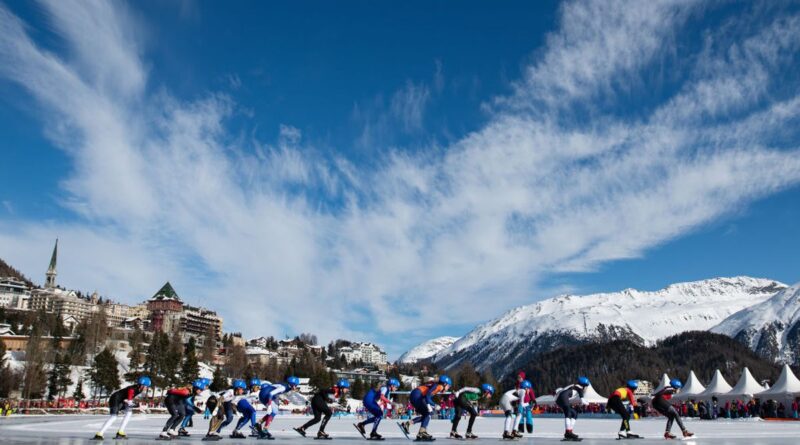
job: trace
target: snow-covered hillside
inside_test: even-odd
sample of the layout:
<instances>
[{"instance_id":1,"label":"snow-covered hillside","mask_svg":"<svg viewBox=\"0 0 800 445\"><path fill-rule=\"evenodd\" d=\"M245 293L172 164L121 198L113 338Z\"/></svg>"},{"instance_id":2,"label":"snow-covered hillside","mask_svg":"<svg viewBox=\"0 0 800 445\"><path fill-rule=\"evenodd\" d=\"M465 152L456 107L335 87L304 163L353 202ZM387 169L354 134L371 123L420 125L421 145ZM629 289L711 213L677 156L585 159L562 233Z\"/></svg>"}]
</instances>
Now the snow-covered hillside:
<instances>
[{"instance_id":1,"label":"snow-covered hillside","mask_svg":"<svg viewBox=\"0 0 800 445\"><path fill-rule=\"evenodd\" d=\"M749 346L753 350L764 358L795 365L800 364L800 282L776 294L767 300L744 309L732 315L713 328L712 331L730 336Z\"/></svg>"},{"instance_id":2,"label":"snow-covered hillside","mask_svg":"<svg viewBox=\"0 0 800 445\"><path fill-rule=\"evenodd\" d=\"M453 337L445 336L432 339L418 345L409 350L399 357L398 362L403 363L414 363L422 360L429 359L441 351L449 347L459 339L458 337Z\"/></svg>"},{"instance_id":3,"label":"snow-covered hillside","mask_svg":"<svg viewBox=\"0 0 800 445\"><path fill-rule=\"evenodd\" d=\"M649 344L668 336L691 330L708 330L740 310L765 301L788 286L776 281L746 277L734 277L675 284L658 291L646 292L629 289L620 292L595 294L586 296L564 295L514 309L496 319L481 325L435 356L436 364L450 368L467 359L480 370L491 366L496 375L502 376L522 365L535 354L552 350L558 347L598 340L627 339L643 344Z\"/></svg>"}]
</instances>

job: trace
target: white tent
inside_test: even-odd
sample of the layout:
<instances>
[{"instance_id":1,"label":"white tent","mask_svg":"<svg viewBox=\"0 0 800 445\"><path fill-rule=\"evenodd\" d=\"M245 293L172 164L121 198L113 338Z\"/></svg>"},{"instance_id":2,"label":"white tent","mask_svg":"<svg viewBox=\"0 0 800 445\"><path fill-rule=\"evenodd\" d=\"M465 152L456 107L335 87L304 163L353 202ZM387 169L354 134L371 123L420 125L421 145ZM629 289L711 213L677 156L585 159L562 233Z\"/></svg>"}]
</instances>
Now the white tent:
<instances>
[{"instance_id":1,"label":"white tent","mask_svg":"<svg viewBox=\"0 0 800 445\"><path fill-rule=\"evenodd\" d=\"M598 394L590 384L584 391L584 395L583 399L588 403L601 404L607 403L607 399ZM551 395L547 395L545 396L537 397L537 404L545 406L550 406L555 405L555 396ZM574 405L580 403L580 398L576 396L570 399L570 403ZM562 389L560 388L556 390L556 394Z\"/></svg>"},{"instance_id":2,"label":"white tent","mask_svg":"<svg viewBox=\"0 0 800 445\"><path fill-rule=\"evenodd\" d=\"M583 399L589 403L602 404L606 404L608 400L607 398L603 397L594 390L593 386L589 385L584 391L584 395ZM578 401L577 397L574 401Z\"/></svg>"},{"instance_id":3,"label":"white tent","mask_svg":"<svg viewBox=\"0 0 800 445\"><path fill-rule=\"evenodd\" d=\"M545 396L538 397L537 396L536 401L538 405L546 406L550 406L555 405L555 396L551 395L547 395Z\"/></svg>"},{"instance_id":4,"label":"white tent","mask_svg":"<svg viewBox=\"0 0 800 445\"><path fill-rule=\"evenodd\" d=\"M784 365L783 369L778 379L772 387L764 391L758 393L756 396L763 399L768 399L789 398L793 396L800 395L800 381L793 373L788 365Z\"/></svg>"},{"instance_id":5,"label":"white tent","mask_svg":"<svg viewBox=\"0 0 800 445\"><path fill-rule=\"evenodd\" d=\"M732 390L731 385L727 383L718 368L711 381L706 389L695 397L696 399L705 400L711 399L712 397L726 394Z\"/></svg>"},{"instance_id":6,"label":"white tent","mask_svg":"<svg viewBox=\"0 0 800 445\"><path fill-rule=\"evenodd\" d=\"M697 377L693 370L690 373L688 378L683 387L673 398L677 400L685 401L696 398L697 395L703 392L706 388L700 381Z\"/></svg>"},{"instance_id":7,"label":"white tent","mask_svg":"<svg viewBox=\"0 0 800 445\"><path fill-rule=\"evenodd\" d=\"M753 398L753 395L765 391L764 387L760 385L752 375L747 367L745 367L742 372L741 376L737 383L731 391L721 396L721 398L728 400L738 399L747 400Z\"/></svg>"},{"instance_id":8,"label":"white tent","mask_svg":"<svg viewBox=\"0 0 800 445\"><path fill-rule=\"evenodd\" d=\"M662 376L658 385L652 392L653 394L656 393L664 388L670 384L670 380L671 380L668 374L664 373Z\"/></svg>"}]
</instances>

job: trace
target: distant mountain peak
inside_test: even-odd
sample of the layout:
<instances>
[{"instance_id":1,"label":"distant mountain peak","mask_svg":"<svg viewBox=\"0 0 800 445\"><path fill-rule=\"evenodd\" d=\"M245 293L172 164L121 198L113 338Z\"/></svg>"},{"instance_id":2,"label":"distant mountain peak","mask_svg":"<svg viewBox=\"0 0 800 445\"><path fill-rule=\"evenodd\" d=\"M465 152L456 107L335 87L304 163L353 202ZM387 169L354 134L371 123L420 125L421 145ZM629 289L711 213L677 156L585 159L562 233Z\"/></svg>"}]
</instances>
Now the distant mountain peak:
<instances>
[{"instance_id":1,"label":"distant mountain peak","mask_svg":"<svg viewBox=\"0 0 800 445\"><path fill-rule=\"evenodd\" d=\"M586 295L561 295L509 310L498 318L482 324L447 348L437 353L433 359L440 366L453 367L467 360L479 369L491 367L494 373L501 376L514 369L532 355L567 345L588 343L601 340L626 339L642 345L650 345L661 339L686 331L707 330L743 309L766 300L786 288L785 284L772 280L744 276L715 278L691 282L676 283L655 291L644 291L628 288L621 291Z\"/></svg>"},{"instance_id":2,"label":"distant mountain peak","mask_svg":"<svg viewBox=\"0 0 800 445\"><path fill-rule=\"evenodd\" d=\"M792 365L800 365L800 282L778 292L770 298L731 315L710 330L714 332L725 334L743 343L764 358Z\"/></svg>"},{"instance_id":3,"label":"distant mountain peak","mask_svg":"<svg viewBox=\"0 0 800 445\"><path fill-rule=\"evenodd\" d=\"M398 362L403 363L413 363L432 358L439 352L449 347L460 338L459 337L443 336L426 341L416 346L399 357Z\"/></svg>"}]
</instances>

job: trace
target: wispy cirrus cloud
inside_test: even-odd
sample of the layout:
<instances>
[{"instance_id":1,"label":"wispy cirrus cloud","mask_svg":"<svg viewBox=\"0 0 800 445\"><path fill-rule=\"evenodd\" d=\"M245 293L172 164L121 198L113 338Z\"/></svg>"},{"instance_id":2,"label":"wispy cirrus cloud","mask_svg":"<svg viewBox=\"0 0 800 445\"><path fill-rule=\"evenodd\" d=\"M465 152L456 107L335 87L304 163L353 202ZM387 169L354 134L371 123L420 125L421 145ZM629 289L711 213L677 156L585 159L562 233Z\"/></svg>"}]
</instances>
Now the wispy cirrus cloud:
<instances>
[{"instance_id":1,"label":"wispy cirrus cloud","mask_svg":"<svg viewBox=\"0 0 800 445\"><path fill-rule=\"evenodd\" d=\"M339 334L369 337L404 332L411 323L424 331L445 323L473 323L513 305L528 302L540 281L555 272L590 270L607 261L633 257L726 215L759 198L800 183L798 79L777 78L796 59L800 32L797 16L776 17L731 38L731 26L703 22L709 41L696 51L675 44L684 25L704 12L691 2L566 2L561 9L560 24L515 86L514 94L494 101L488 124L449 146L434 150L392 151L368 169L343 157L320 157L295 127L283 126L278 142L243 141L230 135L225 123L236 108L235 98L215 93L194 102L147 89L146 50L124 38L136 24L120 4L46 1L44 5L69 54L52 54L36 43L18 17L0 5L0 74L26 88L41 105L48 135L73 158L75 169L64 181L64 192L81 223L2 222L0 238L7 253L35 271L42 255L28 253L55 231L72 235L91 253L78 257L93 276L80 275L81 288L99 282L105 293L132 298L168 279L186 284L187 292L222 310L229 324L250 334L314 331L326 337ZM653 80L647 71L679 59L686 72L677 91L629 117L618 108L631 106L630 91L645 95ZM410 82L390 100L389 109L406 131L421 131L429 89ZM103 23L88 41L84 31L97 22ZM471 301L490 301L488 309L477 311ZM288 304L298 309L275 313Z\"/></svg>"}]
</instances>

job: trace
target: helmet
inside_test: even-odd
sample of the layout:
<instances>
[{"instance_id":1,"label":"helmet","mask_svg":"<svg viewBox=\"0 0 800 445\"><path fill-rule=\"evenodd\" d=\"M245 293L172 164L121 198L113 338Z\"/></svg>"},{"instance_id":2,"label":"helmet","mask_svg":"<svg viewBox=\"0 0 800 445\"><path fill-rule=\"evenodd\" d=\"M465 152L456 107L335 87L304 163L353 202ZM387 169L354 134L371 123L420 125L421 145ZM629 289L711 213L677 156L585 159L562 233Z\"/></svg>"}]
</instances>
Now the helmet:
<instances>
[{"instance_id":1,"label":"helmet","mask_svg":"<svg viewBox=\"0 0 800 445\"><path fill-rule=\"evenodd\" d=\"M237 379L233 381L232 386L235 389L246 389L247 386L244 380L240 379Z\"/></svg>"},{"instance_id":2,"label":"helmet","mask_svg":"<svg viewBox=\"0 0 800 445\"><path fill-rule=\"evenodd\" d=\"M250 387L257 386L261 386L262 384L261 380L257 378L253 378L249 381L249 385Z\"/></svg>"},{"instance_id":3,"label":"helmet","mask_svg":"<svg viewBox=\"0 0 800 445\"><path fill-rule=\"evenodd\" d=\"M202 379L197 379L192 382L192 384L193 388L200 389L205 389L206 385L204 380Z\"/></svg>"},{"instance_id":4,"label":"helmet","mask_svg":"<svg viewBox=\"0 0 800 445\"><path fill-rule=\"evenodd\" d=\"M488 393L493 394L495 393L495 389L491 384L485 383L483 384L482 384L481 388L483 392L490 392Z\"/></svg>"},{"instance_id":5,"label":"helmet","mask_svg":"<svg viewBox=\"0 0 800 445\"><path fill-rule=\"evenodd\" d=\"M201 379L204 383L204 387L207 388L212 382L212 380L207 378L201 378Z\"/></svg>"},{"instance_id":6,"label":"helmet","mask_svg":"<svg viewBox=\"0 0 800 445\"><path fill-rule=\"evenodd\" d=\"M350 388L350 384L348 380L346 379L341 379L337 382L336 386L340 388Z\"/></svg>"},{"instance_id":7,"label":"helmet","mask_svg":"<svg viewBox=\"0 0 800 445\"><path fill-rule=\"evenodd\" d=\"M300 384L300 380L298 377L294 376L291 376L287 378L287 382L290 387L295 387L299 385Z\"/></svg>"},{"instance_id":8,"label":"helmet","mask_svg":"<svg viewBox=\"0 0 800 445\"><path fill-rule=\"evenodd\" d=\"M400 381L394 378L390 378L387 383L387 386L393 386L398 388L401 386Z\"/></svg>"},{"instance_id":9,"label":"helmet","mask_svg":"<svg viewBox=\"0 0 800 445\"><path fill-rule=\"evenodd\" d=\"M140 376L137 380L138 385L150 387L152 384L150 377L146 376Z\"/></svg>"},{"instance_id":10,"label":"helmet","mask_svg":"<svg viewBox=\"0 0 800 445\"><path fill-rule=\"evenodd\" d=\"M523 380L520 385L522 389L528 389L533 387L532 383L528 380Z\"/></svg>"},{"instance_id":11,"label":"helmet","mask_svg":"<svg viewBox=\"0 0 800 445\"><path fill-rule=\"evenodd\" d=\"M590 386L590 382L588 378L584 376L580 376L577 380L577 384L578 384L585 387L588 386Z\"/></svg>"},{"instance_id":12,"label":"helmet","mask_svg":"<svg viewBox=\"0 0 800 445\"><path fill-rule=\"evenodd\" d=\"M678 389L682 388L683 384L682 383L679 379L675 378L670 381L670 386L671 386L676 389Z\"/></svg>"},{"instance_id":13,"label":"helmet","mask_svg":"<svg viewBox=\"0 0 800 445\"><path fill-rule=\"evenodd\" d=\"M452 381L450 377L446 375L443 375L439 377L439 383L444 384L451 386L452 386Z\"/></svg>"},{"instance_id":14,"label":"helmet","mask_svg":"<svg viewBox=\"0 0 800 445\"><path fill-rule=\"evenodd\" d=\"M636 390L638 387L638 381L634 380L628 380L626 384L627 387L633 390Z\"/></svg>"}]
</instances>

